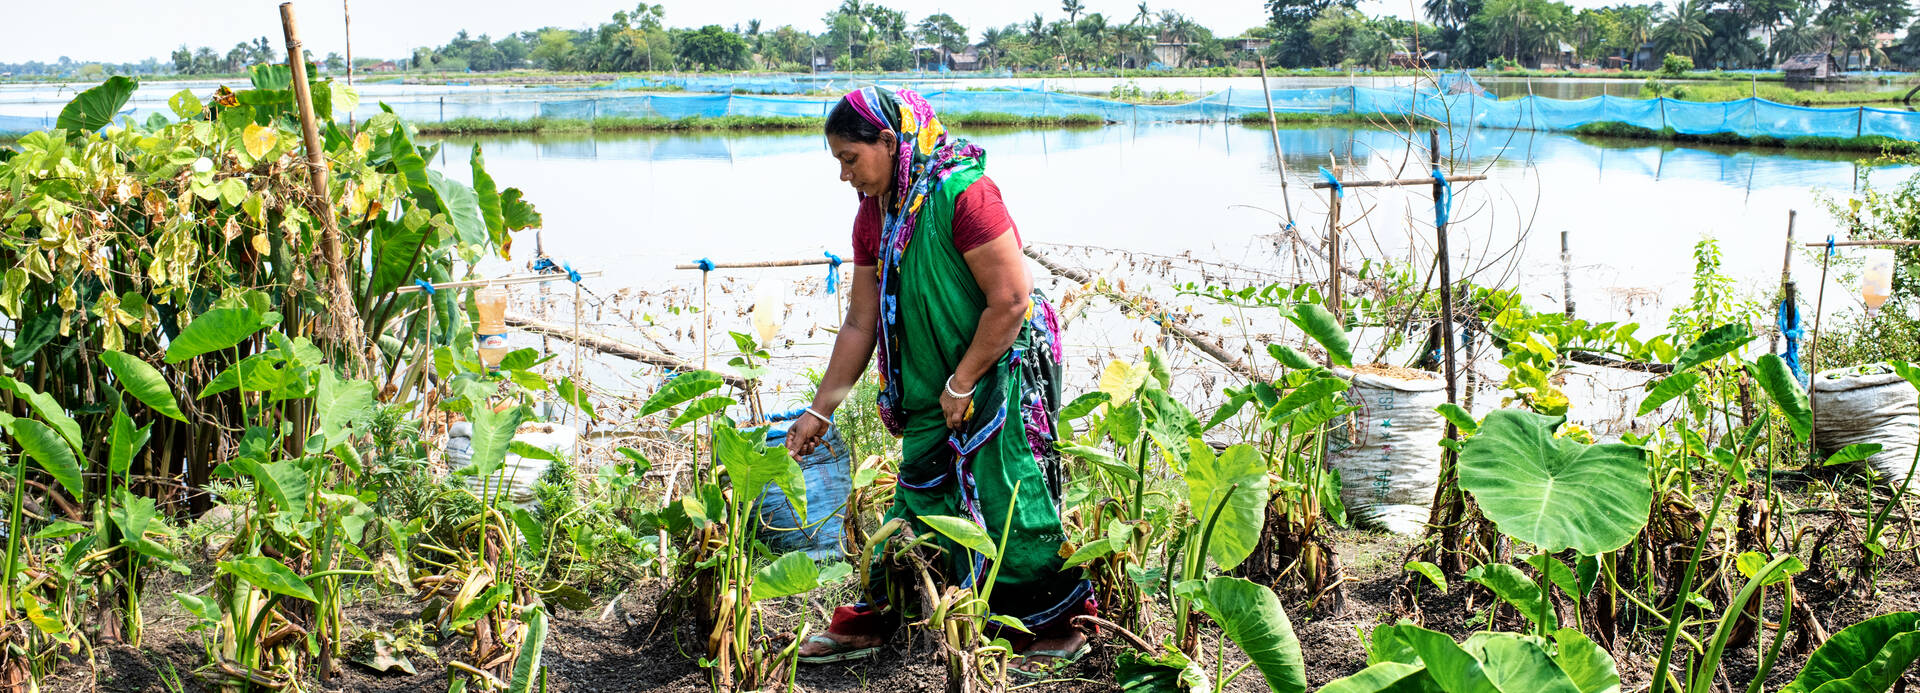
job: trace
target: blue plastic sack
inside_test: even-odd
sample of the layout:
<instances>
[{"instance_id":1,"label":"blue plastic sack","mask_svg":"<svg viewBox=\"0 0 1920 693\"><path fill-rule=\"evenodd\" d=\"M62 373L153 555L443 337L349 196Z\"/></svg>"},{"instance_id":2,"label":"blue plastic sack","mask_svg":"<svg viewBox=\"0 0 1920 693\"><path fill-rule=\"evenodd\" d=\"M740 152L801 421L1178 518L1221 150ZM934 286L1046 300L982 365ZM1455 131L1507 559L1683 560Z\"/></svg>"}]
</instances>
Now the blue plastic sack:
<instances>
[{"instance_id":1,"label":"blue plastic sack","mask_svg":"<svg viewBox=\"0 0 1920 693\"><path fill-rule=\"evenodd\" d=\"M851 490L851 450L841 438L836 427L829 427L812 452L798 459L805 480L808 516L803 523L781 490L771 484L764 490L758 509L760 524L758 538L777 554L803 550L814 560L843 559L842 541L846 506ZM774 425L767 438L768 445L783 444L788 423Z\"/></svg>"}]
</instances>

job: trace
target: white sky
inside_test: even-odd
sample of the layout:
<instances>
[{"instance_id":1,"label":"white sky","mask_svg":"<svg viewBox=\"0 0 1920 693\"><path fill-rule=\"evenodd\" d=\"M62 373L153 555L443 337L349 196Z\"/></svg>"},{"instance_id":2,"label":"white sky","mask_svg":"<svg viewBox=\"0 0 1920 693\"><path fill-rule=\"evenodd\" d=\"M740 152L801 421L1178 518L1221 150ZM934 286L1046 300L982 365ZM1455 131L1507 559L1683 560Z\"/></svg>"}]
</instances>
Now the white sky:
<instances>
[{"instance_id":1,"label":"white sky","mask_svg":"<svg viewBox=\"0 0 1920 693\"><path fill-rule=\"evenodd\" d=\"M150 56L165 59L178 45L210 46L223 53L238 42L264 35L284 51L276 0L7 0L3 24L13 28L0 43L0 62L53 61L64 55L80 61L136 62ZM616 10L630 10L638 0L351 0L356 57L406 57L416 45L442 45L459 30L495 36L547 26L579 29L605 22ZM790 23L803 30L821 31L823 15L839 4L838 0L655 0L666 4L666 21L671 26L731 25L759 17L767 29ZM880 3L907 12L910 22L939 11L954 15L976 39L981 28L1025 21L1038 9L1051 20L1062 17L1058 0L884 0ZM1177 9L1223 36L1265 23L1263 0L1186 0L1177 3L1148 1L1151 10ZM302 0L295 5L306 47L317 55L343 50L342 0ZM1135 15L1137 0L1082 0L1086 9L1123 22ZM1407 0L1364 0L1362 10L1408 15ZM1576 0L1576 4L1601 4L1605 0Z\"/></svg>"}]
</instances>

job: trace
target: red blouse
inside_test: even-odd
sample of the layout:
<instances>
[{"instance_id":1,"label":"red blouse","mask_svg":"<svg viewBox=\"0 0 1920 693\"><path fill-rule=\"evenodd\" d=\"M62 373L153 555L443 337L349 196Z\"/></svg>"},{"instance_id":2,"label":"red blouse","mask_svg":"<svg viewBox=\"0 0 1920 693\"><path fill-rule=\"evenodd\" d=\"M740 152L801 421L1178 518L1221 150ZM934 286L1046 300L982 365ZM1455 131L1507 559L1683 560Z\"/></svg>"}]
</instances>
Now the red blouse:
<instances>
[{"instance_id":1,"label":"red blouse","mask_svg":"<svg viewBox=\"0 0 1920 693\"><path fill-rule=\"evenodd\" d=\"M1016 243L1020 242L1020 235L1003 201L1000 189L990 178L983 176L957 196L951 234L955 248L963 254L996 239L1010 230L1015 234ZM877 198L862 199L853 227L854 263L860 266L877 265L882 228L882 216Z\"/></svg>"}]
</instances>

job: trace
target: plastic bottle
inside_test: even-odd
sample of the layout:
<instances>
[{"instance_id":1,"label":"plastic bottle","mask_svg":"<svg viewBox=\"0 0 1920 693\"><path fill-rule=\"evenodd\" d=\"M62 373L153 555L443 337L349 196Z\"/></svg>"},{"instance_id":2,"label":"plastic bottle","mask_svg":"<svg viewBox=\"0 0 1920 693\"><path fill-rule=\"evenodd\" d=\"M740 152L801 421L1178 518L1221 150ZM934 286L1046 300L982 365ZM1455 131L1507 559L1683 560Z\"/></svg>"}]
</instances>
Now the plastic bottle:
<instances>
[{"instance_id":1,"label":"plastic bottle","mask_svg":"<svg viewBox=\"0 0 1920 693\"><path fill-rule=\"evenodd\" d=\"M1895 251L1890 248L1873 248L1865 251L1865 268L1861 282L1861 294L1869 312L1875 311L1888 300L1892 292L1893 278L1895 263Z\"/></svg>"},{"instance_id":2,"label":"plastic bottle","mask_svg":"<svg viewBox=\"0 0 1920 693\"><path fill-rule=\"evenodd\" d=\"M783 284L770 279L760 281L755 288L755 303L751 315L751 322L763 348L770 347L779 329L781 314L784 307Z\"/></svg>"},{"instance_id":3,"label":"plastic bottle","mask_svg":"<svg viewBox=\"0 0 1920 693\"><path fill-rule=\"evenodd\" d=\"M489 368L496 368L508 351L505 317L507 298L506 287L489 285L475 289L475 298L478 315L476 334L479 353L484 364Z\"/></svg>"}]
</instances>

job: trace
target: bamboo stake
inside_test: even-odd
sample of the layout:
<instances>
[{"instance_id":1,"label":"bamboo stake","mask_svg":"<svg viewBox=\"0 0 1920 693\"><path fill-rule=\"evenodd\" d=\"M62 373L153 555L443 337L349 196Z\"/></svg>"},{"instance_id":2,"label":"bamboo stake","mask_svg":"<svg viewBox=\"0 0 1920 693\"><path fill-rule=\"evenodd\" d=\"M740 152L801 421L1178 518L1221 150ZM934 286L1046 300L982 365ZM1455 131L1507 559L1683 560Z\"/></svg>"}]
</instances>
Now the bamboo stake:
<instances>
[{"instance_id":1,"label":"bamboo stake","mask_svg":"<svg viewBox=\"0 0 1920 693\"><path fill-rule=\"evenodd\" d=\"M1569 239L1569 231L1564 229L1561 233L1561 259L1563 279L1563 307L1565 317L1571 320L1575 315L1575 302L1572 296L1571 274L1570 269L1571 257Z\"/></svg>"},{"instance_id":2,"label":"bamboo stake","mask_svg":"<svg viewBox=\"0 0 1920 693\"><path fill-rule=\"evenodd\" d=\"M1863 239L1858 240L1833 241L1830 245L1837 247L1857 247L1861 246L1874 247L1893 247L1920 246L1920 240L1912 239ZM1805 243L1805 247L1812 248L1826 248L1830 243L1822 241Z\"/></svg>"},{"instance_id":3,"label":"bamboo stake","mask_svg":"<svg viewBox=\"0 0 1920 693\"><path fill-rule=\"evenodd\" d=\"M350 0L342 0L343 10L343 24L345 41L346 83L351 88L354 83L354 70L351 46L350 11ZM349 134L356 129L355 115L349 110Z\"/></svg>"},{"instance_id":4,"label":"bamboo stake","mask_svg":"<svg viewBox=\"0 0 1920 693\"><path fill-rule=\"evenodd\" d=\"M1277 116L1273 105L1264 56L1259 60L1262 83L1262 91L1268 114L1273 148L1280 178L1280 185L1287 222L1290 226L1294 219L1288 191L1288 174L1278 131Z\"/></svg>"},{"instance_id":5,"label":"bamboo stake","mask_svg":"<svg viewBox=\"0 0 1920 693\"><path fill-rule=\"evenodd\" d=\"M1328 293L1326 297L1327 308L1337 323L1342 323L1343 302L1341 292L1341 262L1339 225L1341 213L1342 194L1337 190L1330 197L1330 203L1327 235L1329 272L1327 281ZM1331 172L1337 181L1341 172L1337 158L1330 155L1332 161Z\"/></svg>"},{"instance_id":6,"label":"bamboo stake","mask_svg":"<svg viewBox=\"0 0 1920 693\"><path fill-rule=\"evenodd\" d=\"M1789 209L1786 240L1783 261L1781 280L1782 301L1790 305L1795 299L1795 288L1790 276L1794 245L1794 228L1797 211ZM1777 351L1780 335L1776 334L1770 339L1769 352Z\"/></svg>"},{"instance_id":7,"label":"bamboo stake","mask_svg":"<svg viewBox=\"0 0 1920 693\"><path fill-rule=\"evenodd\" d=\"M432 284L434 291L489 286L508 286L531 283L541 283L568 280L568 275L560 273L536 273L534 274L512 275L486 279L464 280ZM396 287L393 293L402 294L418 292L424 290L418 284ZM604 272L600 270L578 272L582 278L594 278L603 276Z\"/></svg>"},{"instance_id":8,"label":"bamboo stake","mask_svg":"<svg viewBox=\"0 0 1920 693\"><path fill-rule=\"evenodd\" d=\"M1430 185L1435 181L1430 177L1384 180L1363 180L1343 181L1339 184L1342 188L1401 187L1423 185ZM1447 177L1450 182L1470 182L1487 180L1489 176L1478 174L1452 175ZM1319 181L1311 184L1312 189L1326 189L1332 187L1330 183Z\"/></svg>"},{"instance_id":9,"label":"bamboo stake","mask_svg":"<svg viewBox=\"0 0 1920 693\"><path fill-rule=\"evenodd\" d=\"M361 330L359 316L348 290L349 279L342 255L339 233L328 188L328 166L319 132L307 75L303 49L300 41L292 3L286 2L279 6L284 31L293 90L298 109L309 172L310 209L321 223L321 249L329 273L330 319L337 337L351 356L349 363L350 375L358 376L366 370L365 351L368 342Z\"/></svg>"},{"instance_id":10,"label":"bamboo stake","mask_svg":"<svg viewBox=\"0 0 1920 693\"><path fill-rule=\"evenodd\" d=\"M1436 218L1436 251L1439 256L1438 263L1440 306L1443 324L1442 341L1444 370L1447 383L1447 402L1457 404L1457 388L1454 343L1454 320L1450 271L1450 254L1448 248L1447 225ZM1437 130L1430 130L1430 165L1437 172L1440 165ZM1432 186L1432 194L1437 206L1446 192L1442 182L1430 179ZM1450 423L1448 428L1449 440L1456 433Z\"/></svg>"},{"instance_id":11,"label":"bamboo stake","mask_svg":"<svg viewBox=\"0 0 1920 693\"><path fill-rule=\"evenodd\" d=\"M749 262L725 263L711 263L711 269L749 269L795 267L828 265L832 262L824 257L819 259L784 260ZM675 270L701 270L704 266L697 264L676 264Z\"/></svg>"},{"instance_id":12,"label":"bamboo stake","mask_svg":"<svg viewBox=\"0 0 1920 693\"><path fill-rule=\"evenodd\" d=\"M1809 340L1808 357L1805 368L1809 378L1809 391L1813 383L1813 377L1817 370L1817 357L1818 342L1824 299L1824 293L1832 252L1822 252L1822 263L1819 287L1817 291L1816 308L1812 330ZM1808 398L1809 416L1809 432L1808 436L1809 454L1809 465L1817 465L1819 461L1817 441L1817 400L1809 394Z\"/></svg>"}]
</instances>

